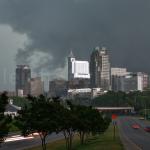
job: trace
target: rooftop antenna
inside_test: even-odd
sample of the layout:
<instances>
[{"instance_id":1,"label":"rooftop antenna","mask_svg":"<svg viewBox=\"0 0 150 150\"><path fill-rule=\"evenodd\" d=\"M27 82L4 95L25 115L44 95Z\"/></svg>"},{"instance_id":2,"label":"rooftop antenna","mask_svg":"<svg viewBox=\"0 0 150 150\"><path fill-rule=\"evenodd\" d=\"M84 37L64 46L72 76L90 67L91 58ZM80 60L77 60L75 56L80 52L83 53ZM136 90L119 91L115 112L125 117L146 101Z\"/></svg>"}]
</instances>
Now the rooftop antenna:
<instances>
[{"instance_id":1,"label":"rooftop antenna","mask_svg":"<svg viewBox=\"0 0 150 150\"><path fill-rule=\"evenodd\" d=\"M69 56L70 58L74 58L73 50L71 48Z\"/></svg>"}]
</instances>

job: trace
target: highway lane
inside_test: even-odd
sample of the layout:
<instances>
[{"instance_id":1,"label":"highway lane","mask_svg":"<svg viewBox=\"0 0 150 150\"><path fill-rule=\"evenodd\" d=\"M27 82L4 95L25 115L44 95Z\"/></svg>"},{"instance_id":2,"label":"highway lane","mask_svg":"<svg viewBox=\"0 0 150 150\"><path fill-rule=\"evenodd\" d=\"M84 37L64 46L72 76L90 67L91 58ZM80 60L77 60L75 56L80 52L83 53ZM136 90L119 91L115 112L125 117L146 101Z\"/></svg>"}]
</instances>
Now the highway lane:
<instances>
[{"instance_id":1,"label":"highway lane","mask_svg":"<svg viewBox=\"0 0 150 150\"><path fill-rule=\"evenodd\" d=\"M18 140L20 141L7 142L1 145L3 146L1 147L0 150L22 150L36 146L41 145L41 141L39 137L35 137L35 138L28 139ZM52 142L57 140L62 139L64 138L62 134L58 134L52 133L54 134L49 135L47 138L46 142Z\"/></svg>"},{"instance_id":2,"label":"highway lane","mask_svg":"<svg viewBox=\"0 0 150 150\"><path fill-rule=\"evenodd\" d=\"M126 142L130 143L130 146L127 147L128 150L134 150L132 149L138 150L142 149L143 150L150 150L150 133L149 133L145 131L144 132L144 127L149 126L150 126L150 123L143 120L139 120L138 118L130 117L119 117L117 121L117 123L119 127L120 132L124 138L125 137L128 141ZM132 126L133 124L137 124L140 125L140 129L133 129ZM131 145L132 147L132 148L130 147Z\"/></svg>"}]
</instances>

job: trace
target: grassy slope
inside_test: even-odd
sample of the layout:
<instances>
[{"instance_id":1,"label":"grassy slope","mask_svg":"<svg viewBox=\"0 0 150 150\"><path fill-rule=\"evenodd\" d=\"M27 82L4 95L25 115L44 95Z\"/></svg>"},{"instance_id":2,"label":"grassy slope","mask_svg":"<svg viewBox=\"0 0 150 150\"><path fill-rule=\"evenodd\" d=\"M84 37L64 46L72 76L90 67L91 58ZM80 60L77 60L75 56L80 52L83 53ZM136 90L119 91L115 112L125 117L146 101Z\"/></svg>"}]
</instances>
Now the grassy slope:
<instances>
[{"instance_id":1,"label":"grassy slope","mask_svg":"<svg viewBox=\"0 0 150 150\"><path fill-rule=\"evenodd\" d=\"M89 138L86 142L86 144L82 145L79 144L79 140L78 137L74 139L73 146L73 150L122 150L124 149L119 138L118 131L117 132L116 138L117 139L113 140L113 128L111 125L108 130L103 134L99 136ZM58 140L60 141L53 142L48 144L47 146L47 150L65 150L65 144L64 140ZM30 150L41 150L41 147L34 147L36 148L27 149Z\"/></svg>"}]
</instances>

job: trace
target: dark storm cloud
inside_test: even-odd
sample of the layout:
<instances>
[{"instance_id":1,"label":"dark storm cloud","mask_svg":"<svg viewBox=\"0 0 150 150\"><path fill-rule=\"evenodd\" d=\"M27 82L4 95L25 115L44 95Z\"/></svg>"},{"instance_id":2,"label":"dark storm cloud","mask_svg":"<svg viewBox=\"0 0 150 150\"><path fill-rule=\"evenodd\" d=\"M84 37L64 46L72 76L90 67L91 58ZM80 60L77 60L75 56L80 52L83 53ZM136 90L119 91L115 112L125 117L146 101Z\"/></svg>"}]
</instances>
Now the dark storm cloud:
<instances>
[{"instance_id":1,"label":"dark storm cloud","mask_svg":"<svg viewBox=\"0 0 150 150\"><path fill-rule=\"evenodd\" d=\"M36 65L42 67L52 70L55 68L61 68L64 64L64 59L68 54L70 49L72 48L76 56L83 58L88 58L93 48L98 45L106 46L110 49L111 53L112 64L116 66L127 66L131 70L138 71L136 70L149 71L150 38L150 21L149 17L150 11L150 4L149 0L0 0L0 23L9 25L17 32L26 33L30 41L23 50L19 50L16 58L18 63L26 63L33 60L28 58L30 58L38 52L42 52L51 58L46 57L43 64L41 59Z\"/></svg>"}]
</instances>

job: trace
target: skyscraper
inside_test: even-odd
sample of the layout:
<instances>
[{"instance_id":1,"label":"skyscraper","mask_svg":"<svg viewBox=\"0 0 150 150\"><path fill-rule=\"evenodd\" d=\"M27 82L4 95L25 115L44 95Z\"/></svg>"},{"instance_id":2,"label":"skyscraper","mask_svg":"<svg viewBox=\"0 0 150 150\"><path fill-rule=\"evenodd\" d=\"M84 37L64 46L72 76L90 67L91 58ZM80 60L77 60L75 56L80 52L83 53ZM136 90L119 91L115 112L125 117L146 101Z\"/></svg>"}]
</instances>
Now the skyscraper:
<instances>
[{"instance_id":1,"label":"skyscraper","mask_svg":"<svg viewBox=\"0 0 150 150\"><path fill-rule=\"evenodd\" d=\"M76 59L73 54L72 51L71 52L68 58L68 88L85 88L89 87L90 79L89 66L89 62L87 61L79 60L81 61L77 60Z\"/></svg>"},{"instance_id":2,"label":"skyscraper","mask_svg":"<svg viewBox=\"0 0 150 150\"><path fill-rule=\"evenodd\" d=\"M26 95L30 93L30 88L29 84L30 86L29 82L31 78L31 70L29 66L27 65L17 65L16 72L16 93L18 96L18 91L22 90L23 91L23 95Z\"/></svg>"},{"instance_id":3,"label":"skyscraper","mask_svg":"<svg viewBox=\"0 0 150 150\"><path fill-rule=\"evenodd\" d=\"M91 87L94 88L98 88L98 87L103 89L104 90L109 90L111 89L111 85L110 82L111 84L110 71L110 62L108 50L104 47L101 48L101 49L98 47L97 46L93 52L92 52L90 60L90 67L91 83Z\"/></svg>"},{"instance_id":4,"label":"skyscraper","mask_svg":"<svg viewBox=\"0 0 150 150\"><path fill-rule=\"evenodd\" d=\"M89 66L89 62L87 61L76 60L72 52L72 50L68 58L68 81L71 81L75 79L90 79Z\"/></svg>"}]
</instances>

